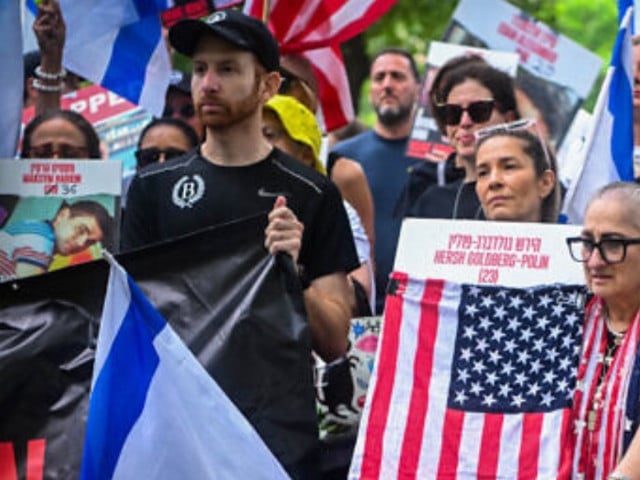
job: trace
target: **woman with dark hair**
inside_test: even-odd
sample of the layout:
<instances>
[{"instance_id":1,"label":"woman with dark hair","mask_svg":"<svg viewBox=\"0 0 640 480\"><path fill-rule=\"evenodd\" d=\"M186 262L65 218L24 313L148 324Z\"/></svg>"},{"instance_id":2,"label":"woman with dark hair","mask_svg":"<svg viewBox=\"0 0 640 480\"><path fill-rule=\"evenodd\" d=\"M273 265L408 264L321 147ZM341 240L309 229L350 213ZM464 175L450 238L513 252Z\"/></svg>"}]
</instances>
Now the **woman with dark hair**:
<instances>
[{"instance_id":1,"label":"woman with dark hair","mask_svg":"<svg viewBox=\"0 0 640 480\"><path fill-rule=\"evenodd\" d=\"M456 165L464 169L464 177L443 186L435 185L427 189L418 199L409 212L410 216L426 218L444 218L477 219L482 217L482 211L475 192L475 132L482 128L519 119L516 103L513 79L507 74L477 59L452 59L444 66L445 72L438 80L435 91L431 95L434 116L441 131L448 139L455 152Z\"/></svg>"},{"instance_id":2,"label":"woman with dark hair","mask_svg":"<svg viewBox=\"0 0 640 480\"><path fill-rule=\"evenodd\" d=\"M557 223L560 205L560 186L557 179L555 158L539 135L526 129L537 125L535 120L521 120L512 123L487 128L476 132L477 142L475 158L476 181L475 188L486 219L504 221Z\"/></svg>"},{"instance_id":3,"label":"woman with dark hair","mask_svg":"<svg viewBox=\"0 0 640 480\"><path fill-rule=\"evenodd\" d=\"M135 154L137 161L137 170L149 165L155 163L162 163L170 159L184 154L198 146L200 142L196 131L188 124L180 119L168 117L163 117L151 121L143 130L140 135L138 143L138 148Z\"/></svg>"},{"instance_id":4,"label":"woman with dark hair","mask_svg":"<svg viewBox=\"0 0 640 480\"><path fill-rule=\"evenodd\" d=\"M101 157L99 137L90 123L78 113L68 110L50 110L36 116L26 127L24 131L21 154L21 158L82 159L100 159Z\"/></svg>"}]
</instances>

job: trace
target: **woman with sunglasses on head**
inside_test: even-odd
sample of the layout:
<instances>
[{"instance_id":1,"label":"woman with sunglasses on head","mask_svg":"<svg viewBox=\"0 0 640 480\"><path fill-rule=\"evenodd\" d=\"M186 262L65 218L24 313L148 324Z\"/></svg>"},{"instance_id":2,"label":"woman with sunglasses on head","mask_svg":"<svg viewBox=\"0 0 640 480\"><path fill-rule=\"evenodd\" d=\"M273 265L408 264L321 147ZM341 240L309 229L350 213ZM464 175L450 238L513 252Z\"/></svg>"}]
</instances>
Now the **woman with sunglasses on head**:
<instances>
[{"instance_id":1,"label":"woman with sunglasses on head","mask_svg":"<svg viewBox=\"0 0 640 480\"><path fill-rule=\"evenodd\" d=\"M535 134L528 128L537 128L536 120L526 119L490 127L476 131L477 143L475 157L475 169L476 175L475 190L486 219L490 220L522 222L557 222L560 205L560 187L557 180L555 159L540 136L538 130Z\"/></svg>"},{"instance_id":2,"label":"woman with sunglasses on head","mask_svg":"<svg viewBox=\"0 0 640 480\"><path fill-rule=\"evenodd\" d=\"M49 110L37 116L25 127L20 158L61 159L101 159L101 154L99 137L91 124L78 113L68 110Z\"/></svg>"},{"instance_id":3,"label":"woman with sunglasses on head","mask_svg":"<svg viewBox=\"0 0 640 480\"><path fill-rule=\"evenodd\" d=\"M475 191L475 132L481 128L515 120L520 117L517 111L513 79L507 74L494 68L482 61L461 61L452 58L444 67L446 73L435 81L436 89L430 97L433 113L439 128L455 150L456 165L464 169L464 178L455 181L443 186L437 185L428 188L418 199L409 211L409 216L427 218L441 218L474 219L482 218L482 212Z\"/></svg>"},{"instance_id":4,"label":"woman with sunglasses on head","mask_svg":"<svg viewBox=\"0 0 640 480\"><path fill-rule=\"evenodd\" d=\"M617 182L603 187L591 199L587 206L581 236L566 239L572 258L582 263L587 285L593 295L586 308L583 343L573 407L572 429L575 441L572 478L626 480L640 480L640 436L637 432L640 418L640 359L638 355L640 334L640 217L640 184Z\"/></svg>"},{"instance_id":5,"label":"woman with sunglasses on head","mask_svg":"<svg viewBox=\"0 0 640 480\"><path fill-rule=\"evenodd\" d=\"M200 143L196 132L190 125L179 119L166 117L153 120L144 128L140 135L138 143L138 148L135 154L137 161L137 169L139 170L149 165L156 163L162 163L176 157L180 156L197 147Z\"/></svg>"}]
</instances>

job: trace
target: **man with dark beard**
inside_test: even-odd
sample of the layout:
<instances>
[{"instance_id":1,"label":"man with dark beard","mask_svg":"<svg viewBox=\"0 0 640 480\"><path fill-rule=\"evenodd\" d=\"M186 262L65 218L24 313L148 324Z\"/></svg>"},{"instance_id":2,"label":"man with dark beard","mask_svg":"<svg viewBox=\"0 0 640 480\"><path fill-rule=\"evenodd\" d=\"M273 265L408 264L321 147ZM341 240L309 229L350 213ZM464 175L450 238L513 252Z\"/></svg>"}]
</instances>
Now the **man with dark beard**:
<instances>
[{"instance_id":1,"label":"man with dark beard","mask_svg":"<svg viewBox=\"0 0 640 480\"><path fill-rule=\"evenodd\" d=\"M232 10L217 11L203 20L184 20L173 26L169 33L169 41L176 50L192 58L193 67L191 88L195 109L206 132L204 143L191 152L161 164L153 164L139 172L131 183L122 231L122 249L128 250L166 239L177 237L210 226L262 213L268 214L268 225L265 232L265 246L271 253L284 252L290 255L300 270L304 272L304 297L313 349L328 362L345 354L347 350L350 312L346 273L359 266L347 216L336 187L324 177L269 144L262 135L262 111L264 103L277 92L280 84L278 47L274 37L262 22ZM299 425L297 429L308 433L302 441L294 441L269 431L261 431L265 424L256 427L293 478L311 479L317 470L313 458L318 435L313 408L313 386L310 381L310 423ZM282 401L287 403L287 392L282 392ZM299 430L294 438L302 438Z\"/></svg>"},{"instance_id":2,"label":"man with dark beard","mask_svg":"<svg viewBox=\"0 0 640 480\"><path fill-rule=\"evenodd\" d=\"M408 170L417 161L405 155L407 143L412 127L414 107L417 101L420 87L420 79L414 59L407 51L397 48L387 48L377 53L373 59L370 71L370 101L376 113L376 121L373 129L337 144L333 149L338 155L356 160L362 165L372 191L375 213L376 311L380 314L383 308L388 278L392 268L400 229L401 217L394 214L396 203L408 177Z\"/></svg>"}]
</instances>

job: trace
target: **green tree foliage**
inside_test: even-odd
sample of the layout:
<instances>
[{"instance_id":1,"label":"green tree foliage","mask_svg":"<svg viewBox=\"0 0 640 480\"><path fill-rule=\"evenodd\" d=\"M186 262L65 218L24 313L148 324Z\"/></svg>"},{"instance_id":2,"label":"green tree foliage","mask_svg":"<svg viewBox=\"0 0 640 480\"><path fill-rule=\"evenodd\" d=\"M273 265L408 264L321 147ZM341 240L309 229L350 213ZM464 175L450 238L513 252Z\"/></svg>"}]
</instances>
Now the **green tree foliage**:
<instances>
[{"instance_id":1,"label":"green tree foliage","mask_svg":"<svg viewBox=\"0 0 640 480\"><path fill-rule=\"evenodd\" d=\"M603 71L608 65L617 30L617 6L615 0L509 0L512 4L545 23L552 28L599 55L604 61ZM398 0L395 6L381 19L364 33L364 41L367 56L386 46L402 46L413 52L419 64L424 65L430 40L440 40L457 5L459 0ZM585 104L586 109L591 109L599 88L599 80ZM371 120L366 103L366 95L359 102L365 121Z\"/></svg>"}]
</instances>

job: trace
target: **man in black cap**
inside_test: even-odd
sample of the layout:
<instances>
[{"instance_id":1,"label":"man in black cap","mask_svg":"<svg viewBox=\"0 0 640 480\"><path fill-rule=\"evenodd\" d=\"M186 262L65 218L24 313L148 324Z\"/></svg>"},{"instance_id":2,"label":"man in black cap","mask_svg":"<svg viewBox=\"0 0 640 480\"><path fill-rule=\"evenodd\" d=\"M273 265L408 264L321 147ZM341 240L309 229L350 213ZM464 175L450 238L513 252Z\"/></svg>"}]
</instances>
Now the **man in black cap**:
<instances>
[{"instance_id":1,"label":"man in black cap","mask_svg":"<svg viewBox=\"0 0 640 480\"><path fill-rule=\"evenodd\" d=\"M215 12L204 20L185 20L173 26L169 33L169 41L176 50L192 58L192 94L196 111L206 131L206 140L198 149L183 156L141 171L133 180L129 192L122 233L122 249L129 249L262 212L268 212L268 225L265 232L265 247L272 253L287 252L304 275L304 297L314 351L330 362L347 352L349 322L349 289L346 273L357 267L358 263L347 217L338 191L330 181L270 145L261 132L263 104L280 88L279 49L273 36L261 21L232 10ZM293 478L314 478L318 468L313 463L317 438L315 419L310 419L314 425L298 426L309 433L302 442L299 433L290 438L280 438L262 424L254 425ZM313 403L313 385L310 386L310 408ZM267 419L276 424L287 419ZM287 402L287 392L283 392L282 402Z\"/></svg>"}]
</instances>

